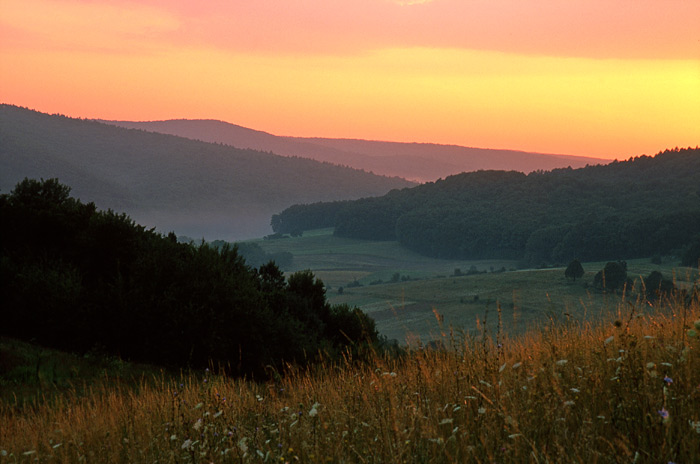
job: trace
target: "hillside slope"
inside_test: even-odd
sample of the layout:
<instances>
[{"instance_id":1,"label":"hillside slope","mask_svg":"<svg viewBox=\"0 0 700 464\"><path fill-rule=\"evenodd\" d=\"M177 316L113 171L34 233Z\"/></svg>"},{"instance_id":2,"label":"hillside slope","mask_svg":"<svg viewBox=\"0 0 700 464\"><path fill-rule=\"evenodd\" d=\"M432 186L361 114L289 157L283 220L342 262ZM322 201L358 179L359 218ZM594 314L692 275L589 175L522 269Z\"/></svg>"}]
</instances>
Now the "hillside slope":
<instances>
[{"instance_id":1,"label":"hillside slope","mask_svg":"<svg viewBox=\"0 0 700 464\"><path fill-rule=\"evenodd\" d=\"M376 240L396 240L409 249L433 257L469 259L491 259L495 258L526 259L529 263L562 262L575 258L591 261L651 256L655 254L681 254L692 242L700 229L700 148L668 150L653 157L643 156L607 165L525 174L513 171L481 171L451 176L443 180L389 193L382 197L345 202L332 202L310 205L296 205L273 217L273 228L278 232L335 226L335 234L346 237Z\"/></svg>"},{"instance_id":2,"label":"hillside slope","mask_svg":"<svg viewBox=\"0 0 700 464\"><path fill-rule=\"evenodd\" d=\"M268 151L287 156L298 156L362 169L383 175L397 176L422 182L427 182L463 172L492 169L501 170L515 170L527 173L533 171L569 167L577 168L590 164L605 163L609 160L576 156L544 154L518 151L474 148L451 145L388 142L345 139L282 137L216 120L181 120L175 120L144 122L104 121L122 127L138 129L181 136L197 140L228 144L238 147Z\"/></svg>"},{"instance_id":3,"label":"hillside slope","mask_svg":"<svg viewBox=\"0 0 700 464\"><path fill-rule=\"evenodd\" d=\"M270 232L269 220L272 214L294 204L382 195L390 190L414 185L404 179L383 177L362 171L306 159L285 157L253 150L246 150L173 136L120 128L98 122L45 114L9 105L0 105L0 190L7 193L23 178L56 178L72 187L73 196L92 200L101 208L127 212L137 222L164 232L174 231L188 236L237 240L264 235Z\"/></svg>"}]
</instances>

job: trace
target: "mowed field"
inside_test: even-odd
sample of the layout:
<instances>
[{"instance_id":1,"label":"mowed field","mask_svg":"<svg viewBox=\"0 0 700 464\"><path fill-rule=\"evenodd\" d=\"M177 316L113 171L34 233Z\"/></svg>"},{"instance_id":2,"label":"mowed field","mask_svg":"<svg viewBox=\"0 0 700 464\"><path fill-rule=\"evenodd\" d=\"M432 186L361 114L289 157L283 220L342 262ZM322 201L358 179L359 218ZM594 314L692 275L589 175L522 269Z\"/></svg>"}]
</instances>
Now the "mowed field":
<instances>
[{"instance_id":1,"label":"mowed field","mask_svg":"<svg viewBox=\"0 0 700 464\"><path fill-rule=\"evenodd\" d=\"M503 260L483 261L441 260L425 257L402 248L397 242L366 241L334 237L331 229L306 232L302 237L256 241L267 252L289 251L294 255L294 263L288 272L310 269L326 284L328 300L333 304L344 303L359 307L373 317L381 334L402 344L410 344L459 337L462 332L478 333L485 328L493 333L500 327L503 332L513 335L553 322L580 321L629 316L631 310L642 311L646 307L637 303L637 295L633 290L624 295L605 293L593 288L593 276L604 267L605 262L583 263L586 274L575 282L565 279L564 268L530 269L516 269L517 262ZM688 288L699 279L697 270L677 266L678 258L664 257L661 264L654 264L648 259L628 260L628 275L639 286L642 278L657 269L680 288ZM477 274L454 276L456 268L465 274L476 269ZM390 282L397 272L401 276L398 282Z\"/></svg>"}]
</instances>

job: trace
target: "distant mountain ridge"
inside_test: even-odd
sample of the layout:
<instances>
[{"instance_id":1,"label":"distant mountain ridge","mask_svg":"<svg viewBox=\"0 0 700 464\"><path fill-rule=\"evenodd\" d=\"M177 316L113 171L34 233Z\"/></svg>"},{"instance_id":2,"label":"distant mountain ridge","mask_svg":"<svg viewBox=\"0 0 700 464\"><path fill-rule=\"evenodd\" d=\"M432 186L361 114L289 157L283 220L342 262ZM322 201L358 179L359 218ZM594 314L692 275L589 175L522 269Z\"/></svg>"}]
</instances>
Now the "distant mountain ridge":
<instances>
[{"instance_id":1,"label":"distant mountain ridge","mask_svg":"<svg viewBox=\"0 0 700 464\"><path fill-rule=\"evenodd\" d=\"M270 234L270 216L293 204L367 197L381 195L389 191L415 185L403 179L378 176L367 172L306 159L285 157L259 151L196 141L186 138L117 127L99 122L46 114L10 105L0 105L0 190L7 193L23 178L55 178L72 188L72 195L86 202L94 201L99 208L125 212L139 223L160 230L198 238L238 240Z\"/></svg>"},{"instance_id":2,"label":"distant mountain ridge","mask_svg":"<svg viewBox=\"0 0 700 464\"><path fill-rule=\"evenodd\" d=\"M221 143L237 147L268 151L285 156L298 156L366 170L381 175L396 176L420 182L432 181L459 173L480 170L515 170L527 173L534 171L568 167L577 168L592 164L607 164L610 160L577 156L535 153L522 151L474 148L452 145L374 141L350 139L308 138L279 136L217 120L195 120L180 119L174 120L143 122L117 121L100 121L122 127L169 134L203 141Z\"/></svg>"}]
</instances>

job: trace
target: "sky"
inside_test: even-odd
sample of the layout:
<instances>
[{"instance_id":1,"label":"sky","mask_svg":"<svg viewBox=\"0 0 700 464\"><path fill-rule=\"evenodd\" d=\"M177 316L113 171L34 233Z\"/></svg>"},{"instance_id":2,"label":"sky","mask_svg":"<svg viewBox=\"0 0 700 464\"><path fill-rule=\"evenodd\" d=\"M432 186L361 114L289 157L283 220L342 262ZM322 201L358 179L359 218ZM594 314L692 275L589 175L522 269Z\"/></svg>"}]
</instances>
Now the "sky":
<instances>
[{"instance_id":1,"label":"sky","mask_svg":"<svg viewBox=\"0 0 700 464\"><path fill-rule=\"evenodd\" d=\"M348 138L450 144L622 159L675 147L698 146L700 135L700 0L201 0L0 0L0 102L76 117L124 120L216 119L280 135Z\"/></svg>"}]
</instances>

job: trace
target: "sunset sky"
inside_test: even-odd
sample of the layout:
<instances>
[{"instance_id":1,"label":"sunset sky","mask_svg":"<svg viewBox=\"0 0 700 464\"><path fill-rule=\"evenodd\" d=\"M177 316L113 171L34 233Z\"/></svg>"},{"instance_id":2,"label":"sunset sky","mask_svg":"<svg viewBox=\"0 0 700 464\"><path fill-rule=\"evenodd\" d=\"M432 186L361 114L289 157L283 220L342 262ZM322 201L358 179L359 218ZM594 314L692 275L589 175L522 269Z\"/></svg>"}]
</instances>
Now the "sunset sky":
<instances>
[{"instance_id":1,"label":"sunset sky","mask_svg":"<svg viewBox=\"0 0 700 464\"><path fill-rule=\"evenodd\" d=\"M189 118L217 119L281 135L357 138L411 142L429 142L625 159L677 146L700 145L700 0L226 0L196 2L189 0L0 0L0 102L76 117L130 120Z\"/></svg>"}]
</instances>

